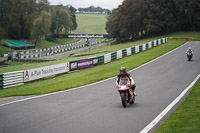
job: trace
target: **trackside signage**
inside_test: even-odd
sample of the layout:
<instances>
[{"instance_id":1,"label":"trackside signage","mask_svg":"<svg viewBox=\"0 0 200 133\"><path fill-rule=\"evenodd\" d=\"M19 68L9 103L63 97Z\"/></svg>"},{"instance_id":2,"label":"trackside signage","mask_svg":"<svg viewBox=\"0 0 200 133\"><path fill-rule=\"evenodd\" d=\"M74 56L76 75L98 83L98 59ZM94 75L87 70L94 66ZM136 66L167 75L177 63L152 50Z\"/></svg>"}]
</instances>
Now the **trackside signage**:
<instances>
[{"instance_id":1,"label":"trackside signage","mask_svg":"<svg viewBox=\"0 0 200 133\"><path fill-rule=\"evenodd\" d=\"M43 67L33 69L27 70L24 71L24 82L27 82L42 78L54 75L63 73L68 72L69 72L69 63L64 63L60 64L54 65Z\"/></svg>"},{"instance_id":2,"label":"trackside signage","mask_svg":"<svg viewBox=\"0 0 200 133\"><path fill-rule=\"evenodd\" d=\"M109 38L109 36L105 34L54 34L54 38Z\"/></svg>"},{"instance_id":3,"label":"trackside signage","mask_svg":"<svg viewBox=\"0 0 200 133\"><path fill-rule=\"evenodd\" d=\"M90 59L85 59L76 61L70 62L70 68L71 72L73 70L78 70L88 68L98 64L98 59L96 58L88 58Z\"/></svg>"}]
</instances>

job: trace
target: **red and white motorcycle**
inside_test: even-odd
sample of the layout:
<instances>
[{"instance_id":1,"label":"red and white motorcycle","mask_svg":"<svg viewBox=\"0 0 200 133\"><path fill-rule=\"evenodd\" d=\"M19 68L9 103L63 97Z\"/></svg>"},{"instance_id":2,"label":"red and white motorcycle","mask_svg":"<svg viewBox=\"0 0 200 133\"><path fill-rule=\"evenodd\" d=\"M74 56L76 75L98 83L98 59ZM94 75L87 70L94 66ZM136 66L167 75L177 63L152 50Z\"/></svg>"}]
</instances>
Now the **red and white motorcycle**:
<instances>
[{"instance_id":1,"label":"red and white motorcycle","mask_svg":"<svg viewBox=\"0 0 200 133\"><path fill-rule=\"evenodd\" d=\"M123 107L127 107L128 104L134 104L135 100L135 95L133 94L133 90L131 89L129 80L123 79L121 79L118 86L118 90L120 94Z\"/></svg>"}]
</instances>

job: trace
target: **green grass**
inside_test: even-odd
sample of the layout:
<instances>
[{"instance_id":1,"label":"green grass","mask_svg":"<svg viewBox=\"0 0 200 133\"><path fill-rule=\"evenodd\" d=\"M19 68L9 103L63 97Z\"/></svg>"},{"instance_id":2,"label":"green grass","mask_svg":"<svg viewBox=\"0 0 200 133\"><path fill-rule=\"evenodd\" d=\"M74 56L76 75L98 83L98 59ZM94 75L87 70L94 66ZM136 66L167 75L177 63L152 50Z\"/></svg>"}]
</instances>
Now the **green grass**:
<instances>
[{"instance_id":1,"label":"green grass","mask_svg":"<svg viewBox=\"0 0 200 133\"><path fill-rule=\"evenodd\" d=\"M166 122L159 127L155 132L156 133L199 133L200 131L200 92L200 79L193 88L192 90L185 100L177 109L166 121Z\"/></svg>"},{"instance_id":2,"label":"green grass","mask_svg":"<svg viewBox=\"0 0 200 133\"><path fill-rule=\"evenodd\" d=\"M11 49L6 47L2 45L0 45L0 54L6 54L11 51ZM12 49L12 51L13 51L13 50Z\"/></svg>"},{"instance_id":3,"label":"green grass","mask_svg":"<svg viewBox=\"0 0 200 133\"><path fill-rule=\"evenodd\" d=\"M168 36L168 37L179 38L189 38L191 42L192 41L199 41L200 39L200 32L176 32L178 33L173 33L169 35Z\"/></svg>"},{"instance_id":4,"label":"green grass","mask_svg":"<svg viewBox=\"0 0 200 133\"><path fill-rule=\"evenodd\" d=\"M84 33L89 34L107 34L106 30L105 29L106 19L107 21L106 16L107 15L103 15L87 14L76 14L77 22L78 26L77 30L78 30Z\"/></svg>"},{"instance_id":5,"label":"green grass","mask_svg":"<svg viewBox=\"0 0 200 133\"><path fill-rule=\"evenodd\" d=\"M38 95L52 92L64 90L84 85L98 81L114 76L118 74L118 71L121 66L125 66L128 70L130 70L139 66L155 58L160 56L169 51L181 45L186 41L183 40L169 40L169 42L163 45L158 46L144 52L139 53L110 63L79 71L67 74L62 75L57 77L45 80L40 80L32 83L28 83L24 85L0 90L0 97L4 97L22 95ZM79 79L79 82L77 82L77 79Z\"/></svg>"}]
</instances>

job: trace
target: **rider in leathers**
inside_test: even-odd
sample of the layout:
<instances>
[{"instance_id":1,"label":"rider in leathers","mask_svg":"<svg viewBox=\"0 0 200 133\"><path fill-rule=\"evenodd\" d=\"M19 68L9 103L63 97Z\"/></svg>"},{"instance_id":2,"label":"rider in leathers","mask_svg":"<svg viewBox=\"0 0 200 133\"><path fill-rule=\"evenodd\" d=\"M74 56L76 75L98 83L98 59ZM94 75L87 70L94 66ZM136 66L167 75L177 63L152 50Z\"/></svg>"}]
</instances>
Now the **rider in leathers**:
<instances>
[{"instance_id":1,"label":"rider in leathers","mask_svg":"<svg viewBox=\"0 0 200 133\"><path fill-rule=\"evenodd\" d=\"M116 86L118 87L120 80L120 79L124 78L122 79L127 78L130 82L130 86L133 91L133 93L136 97L136 93L135 90L136 86L134 81L130 74L126 72L126 68L125 67L121 67L120 69L120 73L117 77L116 82Z\"/></svg>"},{"instance_id":2,"label":"rider in leathers","mask_svg":"<svg viewBox=\"0 0 200 133\"><path fill-rule=\"evenodd\" d=\"M190 56L193 56L193 49L192 51L191 47L189 47L186 52L186 54L187 54L191 53L192 55Z\"/></svg>"}]
</instances>

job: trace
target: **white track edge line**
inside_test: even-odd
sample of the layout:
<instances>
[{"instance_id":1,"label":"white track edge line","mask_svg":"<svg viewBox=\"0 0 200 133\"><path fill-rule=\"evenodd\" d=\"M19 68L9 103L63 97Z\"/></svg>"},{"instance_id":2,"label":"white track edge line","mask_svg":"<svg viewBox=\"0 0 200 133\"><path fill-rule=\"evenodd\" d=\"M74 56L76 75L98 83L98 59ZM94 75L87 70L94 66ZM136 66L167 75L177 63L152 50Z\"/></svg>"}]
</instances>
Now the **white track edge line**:
<instances>
[{"instance_id":1,"label":"white track edge line","mask_svg":"<svg viewBox=\"0 0 200 133\"><path fill-rule=\"evenodd\" d=\"M0 107L7 105L16 103L24 101L33 99L47 96L52 95L58 94L61 93L75 90L89 86L90 86L104 82L115 78L117 77L115 76L101 81L100 81L86 85L75 88L72 88L67 90L56 92L46 94L37 96L33 96L33 97L26 98L19 100L14 101L6 103L0 105ZM129 71L127 72L132 72L140 68L153 62L171 53L187 44L189 42L186 42L186 43L174 49L173 50L168 52L163 55L156 58L148 62L141 65L140 66ZM164 43L163 45L165 45Z\"/></svg>"},{"instance_id":2,"label":"white track edge line","mask_svg":"<svg viewBox=\"0 0 200 133\"><path fill-rule=\"evenodd\" d=\"M142 133L148 133L161 119L175 106L185 95L195 84L198 80L200 77L200 73L195 79L182 93L171 103L157 116L154 120L150 123L141 131L139 132Z\"/></svg>"}]
</instances>

